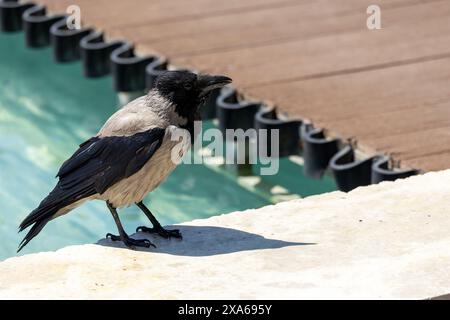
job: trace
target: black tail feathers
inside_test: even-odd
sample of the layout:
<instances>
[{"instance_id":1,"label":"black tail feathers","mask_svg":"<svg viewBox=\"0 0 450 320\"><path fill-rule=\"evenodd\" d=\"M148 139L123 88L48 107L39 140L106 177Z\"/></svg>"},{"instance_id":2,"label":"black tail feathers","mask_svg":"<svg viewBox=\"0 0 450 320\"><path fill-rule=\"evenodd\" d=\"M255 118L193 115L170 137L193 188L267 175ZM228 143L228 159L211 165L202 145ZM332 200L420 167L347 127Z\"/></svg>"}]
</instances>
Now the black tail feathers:
<instances>
[{"instance_id":1,"label":"black tail feathers","mask_svg":"<svg viewBox=\"0 0 450 320\"><path fill-rule=\"evenodd\" d=\"M19 245L17 252L21 251L24 246L28 244L29 240L30 241L40 232L50 219L51 218L47 218L40 221L35 222L33 226L30 230L26 235ZM22 231L23 229L19 230Z\"/></svg>"},{"instance_id":2,"label":"black tail feathers","mask_svg":"<svg viewBox=\"0 0 450 320\"><path fill-rule=\"evenodd\" d=\"M22 222L19 227L19 233L30 226L32 227L21 242L17 251L18 252L42 230L45 225L49 222L60 209L64 207L64 203L59 199L55 197L51 194L41 202L39 206L28 215Z\"/></svg>"},{"instance_id":3,"label":"black tail feathers","mask_svg":"<svg viewBox=\"0 0 450 320\"><path fill-rule=\"evenodd\" d=\"M36 236L49 221L53 219L58 212L63 208L63 213L66 213L73 208L73 204L96 193L94 184L89 180L83 181L72 185L67 183L64 178L60 178L60 181L44 200L40 203L38 207L29 214L22 222L19 227L19 232L31 226L32 227L20 244L19 247L18 252L32 239ZM71 209L66 209L71 205Z\"/></svg>"}]
</instances>

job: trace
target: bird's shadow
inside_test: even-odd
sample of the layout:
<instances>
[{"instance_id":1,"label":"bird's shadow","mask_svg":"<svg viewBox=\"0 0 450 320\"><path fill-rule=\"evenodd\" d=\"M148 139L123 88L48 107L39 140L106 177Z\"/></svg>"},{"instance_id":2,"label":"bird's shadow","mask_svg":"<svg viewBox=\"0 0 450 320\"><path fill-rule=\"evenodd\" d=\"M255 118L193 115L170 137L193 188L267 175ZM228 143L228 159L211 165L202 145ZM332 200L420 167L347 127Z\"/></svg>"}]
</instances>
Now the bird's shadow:
<instances>
[{"instance_id":1,"label":"bird's shadow","mask_svg":"<svg viewBox=\"0 0 450 320\"><path fill-rule=\"evenodd\" d=\"M138 248L137 250L146 252L159 253L164 253L181 256L192 256L196 257L218 255L244 251L281 248L290 246L312 245L316 243L290 242L265 238L259 235L247 232L229 228L208 226L196 226L180 225L171 227L167 229L178 228L183 235L183 239L165 239L159 236L142 232L133 234L131 237L137 239L148 239L156 245L156 248ZM108 239L100 239L97 244L110 247L125 248L122 242Z\"/></svg>"}]
</instances>

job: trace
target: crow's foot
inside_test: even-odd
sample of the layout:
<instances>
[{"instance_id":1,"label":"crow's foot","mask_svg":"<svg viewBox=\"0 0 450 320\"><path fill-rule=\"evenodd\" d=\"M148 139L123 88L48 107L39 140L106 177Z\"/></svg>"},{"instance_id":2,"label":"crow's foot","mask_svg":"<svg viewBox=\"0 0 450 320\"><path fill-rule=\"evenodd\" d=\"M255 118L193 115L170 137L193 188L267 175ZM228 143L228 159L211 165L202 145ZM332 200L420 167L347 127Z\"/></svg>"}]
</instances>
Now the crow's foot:
<instances>
[{"instance_id":1,"label":"crow's foot","mask_svg":"<svg viewBox=\"0 0 450 320\"><path fill-rule=\"evenodd\" d=\"M155 248L157 247L153 244L153 243L146 239L135 239L128 237L129 236L123 237L119 236L108 233L105 238L109 238L113 241L121 241L129 248L133 249L136 247L143 247L148 248L151 246Z\"/></svg>"},{"instance_id":2,"label":"crow's foot","mask_svg":"<svg viewBox=\"0 0 450 320\"><path fill-rule=\"evenodd\" d=\"M143 226L141 226L136 229L136 232L140 232L155 233L159 235L164 238L172 238L170 237L182 239L181 238L183 237L178 229L170 230L165 229L161 227L157 228L150 228Z\"/></svg>"}]
</instances>

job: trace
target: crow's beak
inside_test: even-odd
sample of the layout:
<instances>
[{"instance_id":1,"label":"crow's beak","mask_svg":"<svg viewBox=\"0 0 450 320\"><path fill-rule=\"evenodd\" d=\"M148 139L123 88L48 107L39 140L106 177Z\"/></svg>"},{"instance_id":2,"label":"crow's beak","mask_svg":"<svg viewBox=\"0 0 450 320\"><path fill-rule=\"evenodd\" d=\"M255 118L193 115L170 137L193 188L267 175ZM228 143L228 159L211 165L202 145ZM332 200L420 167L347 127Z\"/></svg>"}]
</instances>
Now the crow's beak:
<instances>
[{"instance_id":1,"label":"crow's beak","mask_svg":"<svg viewBox=\"0 0 450 320\"><path fill-rule=\"evenodd\" d=\"M220 88L232 82L232 79L228 77L220 75L199 75L198 78L198 85L200 89L200 95L201 97L206 95L215 89Z\"/></svg>"}]
</instances>

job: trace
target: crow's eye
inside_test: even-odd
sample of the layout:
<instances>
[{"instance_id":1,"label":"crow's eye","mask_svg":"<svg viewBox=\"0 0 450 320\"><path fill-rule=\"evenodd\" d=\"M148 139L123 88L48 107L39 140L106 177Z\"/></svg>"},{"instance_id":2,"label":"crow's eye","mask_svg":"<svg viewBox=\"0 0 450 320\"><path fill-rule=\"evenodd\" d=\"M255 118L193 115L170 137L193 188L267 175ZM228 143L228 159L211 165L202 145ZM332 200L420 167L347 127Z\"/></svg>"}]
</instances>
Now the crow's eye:
<instances>
[{"instance_id":1,"label":"crow's eye","mask_svg":"<svg viewBox=\"0 0 450 320\"><path fill-rule=\"evenodd\" d=\"M185 82L184 87L186 90L191 90L192 88L192 84L190 83L186 83Z\"/></svg>"}]
</instances>

